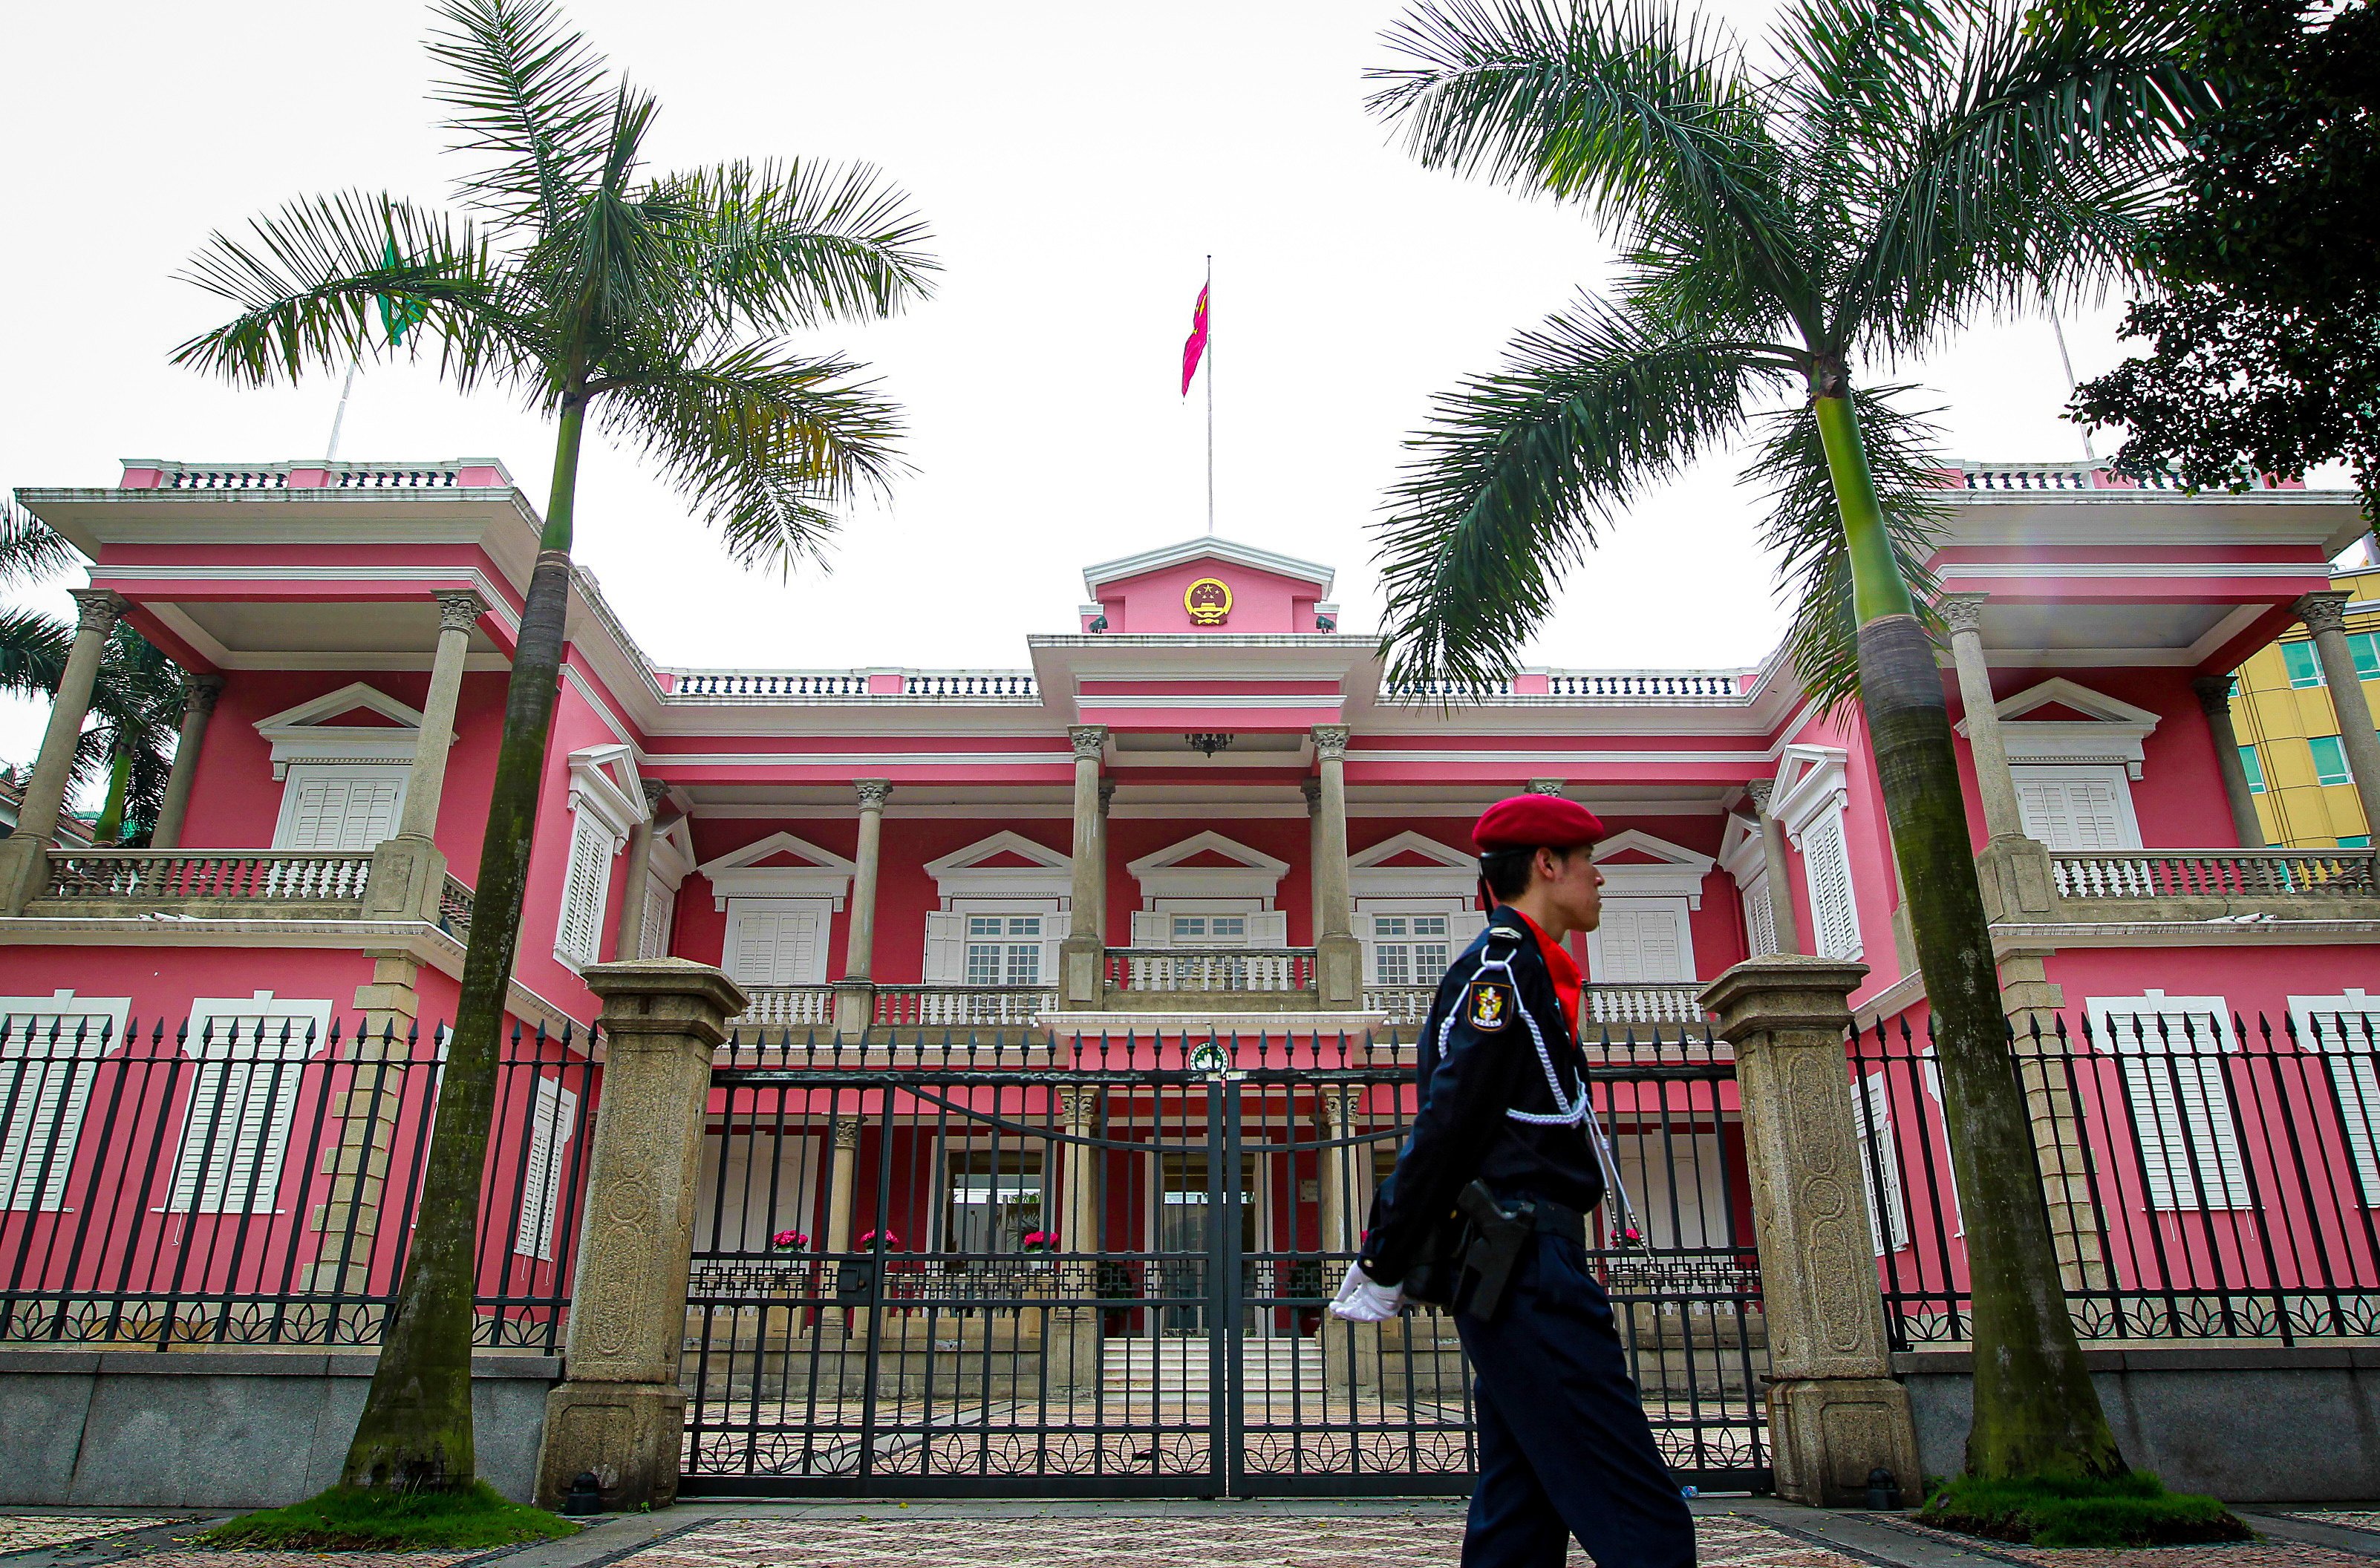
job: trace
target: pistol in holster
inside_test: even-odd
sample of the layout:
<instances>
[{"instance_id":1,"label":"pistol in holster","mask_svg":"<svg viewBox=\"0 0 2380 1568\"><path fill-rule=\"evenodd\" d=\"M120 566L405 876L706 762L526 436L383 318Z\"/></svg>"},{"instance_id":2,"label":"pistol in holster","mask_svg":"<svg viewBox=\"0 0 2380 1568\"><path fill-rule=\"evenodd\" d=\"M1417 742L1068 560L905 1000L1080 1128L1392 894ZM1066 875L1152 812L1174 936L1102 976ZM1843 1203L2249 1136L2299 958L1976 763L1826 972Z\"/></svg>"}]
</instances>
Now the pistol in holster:
<instances>
[{"instance_id":1,"label":"pistol in holster","mask_svg":"<svg viewBox=\"0 0 2380 1568\"><path fill-rule=\"evenodd\" d=\"M1457 1297L1456 1308L1484 1321L1492 1321L1500 1307L1507 1285L1536 1227L1534 1204L1525 1199L1514 1200L1509 1209L1481 1182L1474 1180L1458 1196L1457 1207L1467 1222L1472 1236L1463 1253L1463 1281Z\"/></svg>"},{"instance_id":2,"label":"pistol in holster","mask_svg":"<svg viewBox=\"0 0 2380 1568\"><path fill-rule=\"evenodd\" d=\"M1475 1179L1459 1193L1454 1211L1433 1230L1403 1283L1407 1298L1491 1321L1499 1310L1512 1274L1535 1227L1534 1205L1526 1200L1514 1200L1509 1208L1482 1182Z\"/></svg>"}]
</instances>

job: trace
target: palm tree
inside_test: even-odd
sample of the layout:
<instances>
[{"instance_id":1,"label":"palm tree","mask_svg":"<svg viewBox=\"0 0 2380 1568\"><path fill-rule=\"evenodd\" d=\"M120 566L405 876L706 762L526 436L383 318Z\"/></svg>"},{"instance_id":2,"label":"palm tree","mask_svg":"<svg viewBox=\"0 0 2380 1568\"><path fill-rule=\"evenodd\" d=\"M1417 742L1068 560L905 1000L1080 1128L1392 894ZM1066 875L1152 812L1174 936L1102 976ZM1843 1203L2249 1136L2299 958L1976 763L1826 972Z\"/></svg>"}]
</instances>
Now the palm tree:
<instances>
[{"instance_id":1,"label":"palm tree","mask_svg":"<svg viewBox=\"0 0 2380 1568\"><path fill-rule=\"evenodd\" d=\"M587 422L643 449L744 561L784 566L819 554L854 493L882 489L897 469L898 412L839 356L795 350L783 335L837 319L889 316L926 293L932 264L906 198L869 168L740 163L647 175L639 153L657 104L610 69L548 0L443 0L430 46L453 149L471 162L455 195L474 217L452 217L387 194L348 193L298 201L252 222L246 239L216 234L193 264L191 280L237 305L235 320L180 346L176 361L248 386L344 368L358 355L419 354L434 339L441 372L461 391L493 382L556 422L550 500L516 643L455 1030L416 1232L344 1478L354 1485L461 1489L474 1478L468 1383L473 1312L472 1242L495 1082L495 1061L562 655L579 452ZM384 300L386 338L375 339L367 322Z\"/></svg>"},{"instance_id":2,"label":"palm tree","mask_svg":"<svg viewBox=\"0 0 2380 1568\"><path fill-rule=\"evenodd\" d=\"M1786 0L1760 65L1718 30L1650 0L1422 0L1386 37L1402 61L1374 75L1373 112L1400 127L1421 163L1576 203L1618 237L1619 283L1517 338L1503 367L1439 399L1379 528L1396 677L1474 681L1502 674L1559 584L1628 499L1759 424L1766 433L1754 470L1778 495L1767 530L1800 593L1790 650L1815 693L1864 706L1936 1029L1973 1278L1975 1390L1967 1465L1980 1476L2114 1476L2124 1469L2064 1309L2022 1088L2013 1070L1925 600L1924 427L1886 388L1855 383L1857 367L1921 354L1977 314L2092 292L2121 271L2171 135L2197 90L2169 62L2177 24L2129 1L2021 12L2006 0Z\"/></svg>"},{"instance_id":3,"label":"palm tree","mask_svg":"<svg viewBox=\"0 0 2380 1568\"><path fill-rule=\"evenodd\" d=\"M188 691L183 672L132 626L119 622L111 635L93 688L92 708L101 722L82 733L78 750L76 778L103 771L109 782L101 810L92 828L93 844L145 846L161 812Z\"/></svg>"},{"instance_id":4,"label":"palm tree","mask_svg":"<svg viewBox=\"0 0 2380 1568\"><path fill-rule=\"evenodd\" d=\"M73 637L73 625L63 619L30 608L0 609L0 690L26 696L54 694L62 677ZM11 501L0 501L0 589L28 586L83 559L61 536Z\"/></svg>"}]
</instances>

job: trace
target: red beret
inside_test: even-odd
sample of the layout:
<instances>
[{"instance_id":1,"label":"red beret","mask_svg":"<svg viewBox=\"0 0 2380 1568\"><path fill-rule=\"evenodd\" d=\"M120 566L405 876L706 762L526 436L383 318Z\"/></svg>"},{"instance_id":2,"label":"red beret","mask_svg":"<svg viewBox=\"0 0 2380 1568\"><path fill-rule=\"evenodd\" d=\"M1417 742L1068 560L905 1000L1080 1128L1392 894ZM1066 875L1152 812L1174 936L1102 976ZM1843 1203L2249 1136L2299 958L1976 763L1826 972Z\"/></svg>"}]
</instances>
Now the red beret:
<instances>
[{"instance_id":1,"label":"red beret","mask_svg":"<svg viewBox=\"0 0 2380 1568\"><path fill-rule=\"evenodd\" d=\"M1606 835L1605 826L1596 815L1579 804L1558 796L1532 793L1511 797L1494 803L1478 818L1472 835L1480 852L1544 847L1565 850L1597 841Z\"/></svg>"}]
</instances>

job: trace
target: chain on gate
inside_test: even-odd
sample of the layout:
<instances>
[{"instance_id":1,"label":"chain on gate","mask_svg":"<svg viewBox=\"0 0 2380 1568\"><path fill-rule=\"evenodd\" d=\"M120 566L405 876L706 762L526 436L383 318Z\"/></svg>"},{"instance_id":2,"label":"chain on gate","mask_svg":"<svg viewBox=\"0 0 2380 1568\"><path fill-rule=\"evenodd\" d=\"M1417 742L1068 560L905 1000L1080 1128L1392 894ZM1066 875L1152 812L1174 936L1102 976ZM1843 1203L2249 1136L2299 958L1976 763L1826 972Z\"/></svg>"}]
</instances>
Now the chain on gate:
<instances>
[{"instance_id":1,"label":"chain on gate","mask_svg":"<svg viewBox=\"0 0 2380 1568\"><path fill-rule=\"evenodd\" d=\"M687 1309L686 1490L691 1494L1249 1496L1463 1493L1474 1464L1468 1372L1451 1320L1419 1309L1386 1325L1346 1325L1323 1310L1353 1256L1375 1185L1391 1165L1413 1112L1411 1050L1383 1042L1217 1042L1190 1055L1144 1040L1085 1042L1076 1049L1009 1037L917 1046L739 1043L717 1071ZM1767 1467L1756 1380L1767 1360L1739 1152L1720 1099L1731 1065L1670 1046L1609 1045L1593 1079L1646 1235L1593 1238L1648 1407L1680 1478L1710 1490L1766 1488Z\"/></svg>"}]
</instances>

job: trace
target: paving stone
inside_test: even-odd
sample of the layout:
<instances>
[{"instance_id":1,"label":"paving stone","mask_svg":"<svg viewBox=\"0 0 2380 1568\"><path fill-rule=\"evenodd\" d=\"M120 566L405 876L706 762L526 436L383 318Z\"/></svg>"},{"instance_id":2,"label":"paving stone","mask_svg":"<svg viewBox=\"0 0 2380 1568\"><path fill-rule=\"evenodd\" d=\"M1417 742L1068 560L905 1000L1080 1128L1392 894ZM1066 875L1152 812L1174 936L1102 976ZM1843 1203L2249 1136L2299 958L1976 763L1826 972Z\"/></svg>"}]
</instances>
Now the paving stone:
<instances>
[{"instance_id":1,"label":"paving stone","mask_svg":"<svg viewBox=\"0 0 2380 1568\"><path fill-rule=\"evenodd\" d=\"M2250 1542L2149 1548L2087 1549L2082 1548L2046 1548L1981 1540L1897 1520L1897 1527L1917 1537L1956 1545L2001 1561L2046 1568L2370 1568L2371 1558L2310 1543L2266 1538Z\"/></svg>"},{"instance_id":2,"label":"paving stone","mask_svg":"<svg viewBox=\"0 0 2380 1568\"><path fill-rule=\"evenodd\" d=\"M0 1554L55 1548L184 1521L156 1515L30 1514L0 1514Z\"/></svg>"},{"instance_id":3,"label":"paving stone","mask_svg":"<svg viewBox=\"0 0 2380 1568\"><path fill-rule=\"evenodd\" d=\"M2309 1523L2380 1534L2380 1511L2329 1510L2299 1510L2280 1513L2277 1516Z\"/></svg>"}]
</instances>

